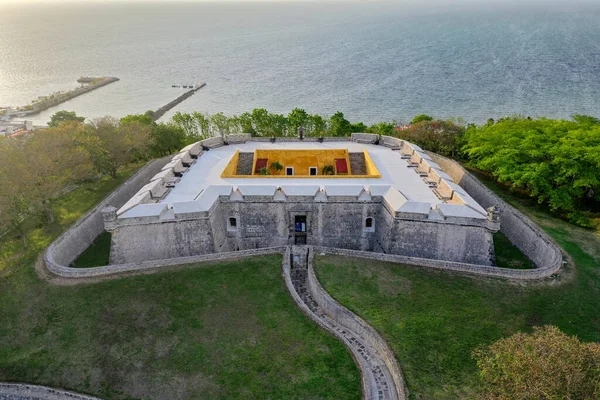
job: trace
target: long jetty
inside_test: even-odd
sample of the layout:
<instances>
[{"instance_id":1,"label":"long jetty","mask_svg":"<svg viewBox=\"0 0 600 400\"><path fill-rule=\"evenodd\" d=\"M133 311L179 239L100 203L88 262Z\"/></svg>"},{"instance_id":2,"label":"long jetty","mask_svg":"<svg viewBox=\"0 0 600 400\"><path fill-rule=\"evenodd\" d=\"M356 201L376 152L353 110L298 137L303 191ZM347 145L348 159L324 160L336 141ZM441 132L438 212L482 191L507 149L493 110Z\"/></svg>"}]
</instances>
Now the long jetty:
<instances>
[{"instance_id":1,"label":"long jetty","mask_svg":"<svg viewBox=\"0 0 600 400\"><path fill-rule=\"evenodd\" d=\"M157 121L159 119L167 112L174 107L193 95L199 90L206 86L206 82L203 82L198 85L192 89L186 92L172 101L160 108L153 112L153 121Z\"/></svg>"},{"instance_id":2,"label":"long jetty","mask_svg":"<svg viewBox=\"0 0 600 400\"><path fill-rule=\"evenodd\" d=\"M113 77L103 77L99 78L86 78L91 79L91 83L64 93L56 94L52 95L32 104L33 109L21 111L17 110L14 114L34 115L60 104L94 90L120 80L119 78Z\"/></svg>"}]
</instances>

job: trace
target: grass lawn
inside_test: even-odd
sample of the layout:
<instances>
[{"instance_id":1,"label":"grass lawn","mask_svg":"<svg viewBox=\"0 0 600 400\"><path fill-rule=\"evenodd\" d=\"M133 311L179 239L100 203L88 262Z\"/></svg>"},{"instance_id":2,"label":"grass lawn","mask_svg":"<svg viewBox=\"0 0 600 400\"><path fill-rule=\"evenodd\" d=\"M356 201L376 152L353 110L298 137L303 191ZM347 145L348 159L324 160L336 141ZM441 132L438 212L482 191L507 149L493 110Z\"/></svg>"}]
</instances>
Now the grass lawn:
<instances>
[{"instance_id":1,"label":"grass lawn","mask_svg":"<svg viewBox=\"0 0 600 400\"><path fill-rule=\"evenodd\" d=\"M116 181L109 178L83 185L54 202L57 219L54 224L44 225L34 217L25 222L29 247L25 248L20 238L11 233L0 240L0 381L16 381L60 387L109 399L274 398L360 398L360 375L351 357L342 344L312 324L295 306L281 278L281 256L271 256L215 265L73 286L54 286L38 279L33 266L40 253L62 232L134 173L141 165L133 165L120 172ZM106 260L109 235L102 235L77 261L79 268L99 265Z\"/></svg>"},{"instance_id":2,"label":"grass lawn","mask_svg":"<svg viewBox=\"0 0 600 400\"><path fill-rule=\"evenodd\" d=\"M316 327L298 310L286 290L281 275L281 256L275 255L197 268L117 279L100 283L72 286L53 286L39 280L32 268L22 268L0 283L0 344L0 381L21 381L66 388L96 395L105 399L274 398L309 398L360 399L360 375L351 357L342 344Z\"/></svg>"},{"instance_id":3,"label":"grass lawn","mask_svg":"<svg viewBox=\"0 0 600 400\"><path fill-rule=\"evenodd\" d=\"M363 317L385 337L397 355L413 399L441 399L472 398L478 386L477 369L470 355L473 349L519 331L530 331L533 326L548 324L556 325L568 335L576 335L585 341L600 341L600 232L582 229L550 216L543 208L539 208L511 193L504 193L496 186L490 185L511 203L527 213L549 233L571 256L575 264L562 272L560 279L529 283L515 283L496 279L467 277L413 267L330 256L320 256L316 258L318 276L326 289L343 304Z\"/></svg>"}]
</instances>

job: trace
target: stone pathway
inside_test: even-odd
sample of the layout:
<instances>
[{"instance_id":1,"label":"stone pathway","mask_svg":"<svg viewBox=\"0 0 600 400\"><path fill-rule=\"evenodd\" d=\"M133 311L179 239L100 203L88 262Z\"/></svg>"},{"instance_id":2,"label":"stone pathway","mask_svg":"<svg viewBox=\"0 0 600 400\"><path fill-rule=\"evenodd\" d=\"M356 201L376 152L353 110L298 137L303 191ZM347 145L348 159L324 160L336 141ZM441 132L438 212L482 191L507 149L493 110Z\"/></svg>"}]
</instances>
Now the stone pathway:
<instances>
[{"instance_id":1,"label":"stone pathway","mask_svg":"<svg viewBox=\"0 0 600 400\"><path fill-rule=\"evenodd\" d=\"M366 167L365 158L363 153L349 153L350 167L353 175L366 175Z\"/></svg>"},{"instance_id":2,"label":"stone pathway","mask_svg":"<svg viewBox=\"0 0 600 400\"><path fill-rule=\"evenodd\" d=\"M0 383L0 400L101 400L97 398L72 392L55 389L43 386L26 384Z\"/></svg>"},{"instance_id":3,"label":"stone pathway","mask_svg":"<svg viewBox=\"0 0 600 400\"><path fill-rule=\"evenodd\" d=\"M312 295L308 286L309 246L292 246L289 274L293 287L300 299L310 312L309 317L343 341L351 351L361 371L363 378L363 384L364 398L369 399L394 400L406 400L404 385L399 391L390 372L381 355L364 337L338 322L320 306Z\"/></svg>"},{"instance_id":4,"label":"stone pathway","mask_svg":"<svg viewBox=\"0 0 600 400\"><path fill-rule=\"evenodd\" d=\"M254 159L254 153L246 153L240 152L239 155L237 170L237 175L252 175L252 170Z\"/></svg>"}]
</instances>

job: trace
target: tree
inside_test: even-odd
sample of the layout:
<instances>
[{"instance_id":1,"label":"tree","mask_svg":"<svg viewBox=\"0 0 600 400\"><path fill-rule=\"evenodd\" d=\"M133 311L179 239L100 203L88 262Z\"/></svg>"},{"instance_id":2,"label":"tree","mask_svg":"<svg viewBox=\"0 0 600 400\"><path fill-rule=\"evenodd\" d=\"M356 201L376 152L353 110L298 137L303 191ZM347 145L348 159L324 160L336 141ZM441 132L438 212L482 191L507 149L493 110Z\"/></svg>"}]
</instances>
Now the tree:
<instances>
[{"instance_id":1,"label":"tree","mask_svg":"<svg viewBox=\"0 0 600 400\"><path fill-rule=\"evenodd\" d=\"M86 118L77 116L75 112L68 111L64 111L59 111L52 115L50 120L48 124L49 127L58 127L62 123L71 121L72 122L83 122Z\"/></svg>"},{"instance_id":2,"label":"tree","mask_svg":"<svg viewBox=\"0 0 600 400\"><path fill-rule=\"evenodd\" d=\"M215 114L210 117L210 123L212 127L214 132L218 133L222 138L229 133L230 127L229 123L229 119L222 112L218 112L220 113Z\"/></svg>"},{"instance_id":3,"label":"tree","mask_svg":"<svg viewBox=\"0 0 600 400\"><path fill-rule=\"evenodd\" d=\"M197 121L191 114L178 112L172 117L172 122L177 126L181 128L185 133L186 137L191 138L199 138L199 130L198 126Z\"/></svg>"},{"instance_id":4,"label":"tree","mask_svg":"<svg viewBox=\"0 0 600 400\"><path fill-rule=\"evenodd\" d=\"M585 115L573 115L572 118L575 122L581 125L589 126L596 125L600 125L600 119L591 116Z\"/></svg>"},{"instance_id":5,"label":"tree","mask_svg":"<svg viewBox=\"0 0 600 400\"><path fill-rule=\"evenodd\" d=\"M333 166L334 165L324 165L322 169L322 175L333 175L335 174L335 170Z\"/></svg>"},{"instance_id":6,"label":"tree","mask_svg":"<svg viewBox=\"0 0 600 400\"><path fill-rule=\"evenodd\" d=\"M482 398L491 400L520 399L526 400L551 399L567 399L590 400L600 398L600 343L582 343L575 337L569 337L553 326L535 327L532 334L518 333L508 338L501 339L487 347L476 350L473 355L477 362L480 376L484 384Z\"/></svg>"},{"instance_id":7,"label":"tree","mask_svg":"<svg viewBox=\"0 0 600 400\"><path fill-rule=\"evenodd\" d=\"M411 122L411 126L412 124L416 124L423 121L433 121L433 117L430 116L426 114L421 114L416 116L415 116Z\"/></svg>"},{"instance_id":8,"label":"tree","mask_svg":"<svg viewBox=\"0 0 600 400\"><path fill-rule=\"evenodd\" d=\"M338 111L330 118L330 131L332 136L338 137L342 137L349 136L352 132L352 127L349 121L345 119L344 114Z\"/></svg>"},{"instance_id":9,"label":"tree","mask_svg":"<svg viewBox=\"0 0 600 400\"><path fill-rule=\"evenodd\" d=\"M284 115L280 114L270 114L270 120L271 130L274 136L282 137L287 135L289 133L288 124L288 120ZM296 132L292 132L292 136L296 134Z\"/></svg>"},{"instance_id":10,"label":"tree","mask_svg":"<svg viewBox=\"0 0 600 400\"><path fill-rule=\"evenodd\" d=\"M380 122L380 123L372 125L367 130L368 132L382 135L386 135L389 136L394 134L394 130L396 126L396 122Z\"/></svg>"},{"instance_id":11,"label":"tree","mask_svg":"<svg viewBox=\"0 0 600 400\"><path fill-rule=\"evenodd\" d=\"M23 141L18 140L2 141L0 145L0 185L4 190L0 191L0 207L3 219L20 233L26 246L26 238L20 224L26 216L39 214L48 222L54 222L54 214L51 201L62 192L67 186L92 177L93 171L88 154L75 139L73 132L81 129L81 122L62 122L57 128L50 128L39 132Z\"/></svg>"},{"instance_id":12,"label":"tree","mask_svg":"<svg viewBox=\"0 0 600 400\"><path fill-rule=\"evenodd\" d=\"M151 126L153 125L153 121L151 117L149 115L145 114L141 114L135 115L128 115L122 118L121 117L120 123L123 124L139 123L139 124Z\"/></svg>"},{"instance_id":13,"label":"tree","mask_svg":"<svg viewBox=\"0 0 600 400\"><path fill-rule=\"evenodd\" d=\"M533 120L523 117L502 118L493 125L486 125L469 129L465 136L463 149L474 167L492 173L498 181L509 183L513 189L517 189L528 194L540 203L548 204L550 209L578 224L588 226L592 224L591 220L585 217L585 211L597 208L600 201L600 176L597 172L600 168L600 125L592 124L587 121L574 121L541 119Z\"/></svg>"},{"instance_id":14,"label":"tree","mask_svg":"<svg viewBox=\"0 0 600 400\"><path fill-rule=\"evenodd\" d=\"M238 117L238 125L239 123L241 133L249 133L253 136L255 136L257 132L256 131L253 126L252 121L252 114L245 112Z\"/></svg>"},{"instance_id":15,"label":"tree","mask_svg":"<svg viewBox=\"0 0 600 400\"><path fill-rule=\"evenodd\" d=\"M252 123L255 131L257 135L264 136L268 136L273 134L273 130L271 126L271 120L269 112L263 108L253 109L252 114Z\"/></svg>"},{"instance_id":16,"label":"tree","mask_svg":"<svg viewBox=\"0 0 600 400\"><path fill-rule=\"evenodd\" d=\"M326 119L319 115L314 114L312 117L313 134L317 136L323 135L327 130L327 123Z\"/></svg>"},{"instance_id":17,"label":"tree","mask_svg":"<svg viewBox=\"0 0 600 400\"><path fill-rule=\"evenodd\" d=\"M427 150L448 156L454 157L460 150L465 129L457 125L450 121L429 121L425 120L412 125L407 129L398 132L397 135L401 138L418 145Z\"/></svg>"},{"instance_id":18,"label":"tree","mask_svg":"<svg viewBox=\"0 0 600 400\"><path fill-rule=\"evenodd\" d=\"M367 132L368 128L364 123L360 122L356 123L351 124L351 132L354 133L363 133Z\"/></svg>"},{"instance_id":19,"label":"tree","mask_svg":"<svg viewBox=\"0 0 600 400\"><path fill-rule=\"evenodd\" d=\"M283 170L284 167L283 166L279 161L276 161L272 163L270 167L271 167L271 169L275 171L276 174L280 174L278 173Z\"/></svg>"},{"instance_id":20,"label":"tree","mask_svg":"<svg viewBox=\"0 0 600 400\"><path fill-rule=\"evenodd\" d=\"M151 142L149 148L150 152L153 156L160 157L168 155L178 151L187 145L185 132L177 125L170 123L167 124L163 123L154 123L150 136L151 136Z\"/></svg>"},{"instance_id":21,"label":"tree","mask_svg":"<svg viewBox=\"0 0 600 400\"><path fill-rule=\"evenodd\" d=\"M288 114L287 121L288 121L290 134L293 135L297 132L299 127L303 127L306 128L309 123L310 119L310 115L304 110L299 108L295 108Z\"/></svg>"},{"instance_id":22,"label":"tree","mask_svg":"<svg viewBox=\"0 0 600 400\"><path fill-rule=\"evenodd\" d=\"M136 159L143 158L147 152L152 130L150 126L134 122L123 124L113 118L107 117L92 120L92 123L87 125L85 131L79 137L82 144L88 152L97 171L103 174L109 174L111 177L116 178L118 169L122 166Z\"/></svg>"},{"instance_id":23,"label":"tree","mask_svg":"<svg viewBox=\"0 0 600 400\"><path fill-rule=\"evenodd\" d=\"M155 119L155 111L151 110L148 110L143 114L151 118L153 122Z\"/></svg>"},{"instance_id":24,"label":"tree","mask_svg":"<svg viewBox=\"0 0 600 400\"><path fill-rule=\"evenodd\" d=\"M211 136L211 119L209 115L205 115L195 111L192 115L193 121L195 121L196 127L196 137L192 139L197 140L207 138Z\"/></svg>"}]
</instances>

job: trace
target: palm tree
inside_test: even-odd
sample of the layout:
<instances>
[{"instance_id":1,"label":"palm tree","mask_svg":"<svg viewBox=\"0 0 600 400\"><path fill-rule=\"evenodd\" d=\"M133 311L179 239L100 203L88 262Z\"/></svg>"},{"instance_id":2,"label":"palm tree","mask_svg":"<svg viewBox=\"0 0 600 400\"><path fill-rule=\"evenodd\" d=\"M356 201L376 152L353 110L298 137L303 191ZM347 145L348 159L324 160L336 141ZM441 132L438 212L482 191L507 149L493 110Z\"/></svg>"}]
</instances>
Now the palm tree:
<instances>
[{"instance_id":1,"label":"palm tree","mask_svg":"<svg viewBox=\"0 0 600 400\"><path fill-rule=\"evenodd\" d=\"M283 170L284 167L283 166L279 161L276 161L272 163L270 167L271 167L271 169L275 171L276 174L280 174L278 173Z\"/></svg>"},{"instance_id":2,"label":"palm tree","mask_svg":"<svg viewBox=\"0 0 600 400\"><path fill-rule=\"evenodd\" d=\"M322 168L322 174L325 175L333 175L335 174L335 170L333 166L331 165L327 165Z\"/></svg>"}]
</instances>

